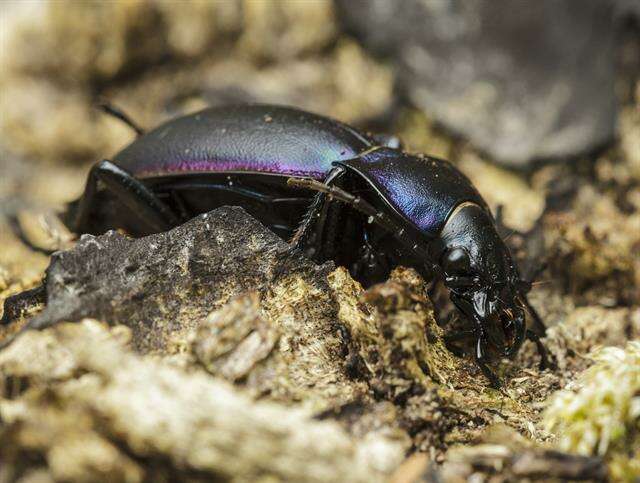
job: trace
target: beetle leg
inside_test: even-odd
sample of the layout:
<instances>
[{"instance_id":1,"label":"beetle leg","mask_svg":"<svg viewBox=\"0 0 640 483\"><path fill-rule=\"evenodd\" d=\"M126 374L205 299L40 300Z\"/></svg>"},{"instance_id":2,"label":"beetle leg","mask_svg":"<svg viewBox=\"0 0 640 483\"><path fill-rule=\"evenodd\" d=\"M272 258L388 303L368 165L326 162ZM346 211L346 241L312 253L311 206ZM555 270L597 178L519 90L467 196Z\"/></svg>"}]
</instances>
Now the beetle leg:
<instances>
[{"instance_id":1,"label":"beetle leg","mask_svg":"<svg viewBox=\"0 0 640 483\"><path fill-rule=\"evenodd\" d=\"M527 338L535 343L539 354L541 358L539 366L539 370L545 370L551 366L549 360L547 351L540 338L537 334L530 330L526 331Z\"/></svg>"},{"instance_id":2,"label":"beetle leg","mask_svg":"<svg viewBox=\"0 0 640 483\"><path fill-rule=\"evenodd\" d=\"M486 357L484 349L485 342L485 338L482 333L477 339L476 345L476 349L474 352L474 358L476 363L490 383L493 388L498 389L501 387L501 383L499 379L488 366Z\"/></svg>"},{"instance_id":3,"label":"beetle leg","mask_svg":"<svg viewBox=\"0 0 640 483\"><path fill-rule=\"evenodd\" d=\"M159 232L167 230L179 223L179 219L168 206L158 199L154 193L141 182L126 171L106 159L92 167L89 174L85 191L79 202L72 225L73 230L79 233L87 231L90 217L98 189L98 182L102 183L109 192L130 209L144 222L151 228Z\"/></svg>"},{"instance_id":4,"label":"beetle leg","mask_svg":"<svg viewBox=\"0 0 640 483\"><path fill-rule=\"evenodd\" d=\"M322 238L321 233L323 231L326 220L327 201L328 193L324 191L320 191L315 196L310 206L299 227L290 242L292 249L301 249L311 257L317 255ZM324 183L318 183L328 187L341 178L345 171L343 167L338 167L331 170L325 179ZM304 181L294 178L290 178L287 184L295 184L291 181Z\"/></svg>"},{"instance_id":5,"label":"beetle leg","mask_svg":"<svg viewBox=\"0 0 640 483\"><path fill-rule=\"evenodd\" d=\"M327 197L345 203L361 213L367 216L367 222L376 224L390 233L415 256L422 258L427 256L423 245L411 241L405 234L405 229L399 225L389 216L383 212L378 210L368 202L359 196L354 195L335 185L333 179L323 183L311 178L288 178L287 185L309 189L319 192L301 226L292 239L291 243L294 248L303 247L305 237L310 235L313 230L314 220L319 216ZM341 176L344 172L342 167L339 171L331 170L329 178L333 172ZM321 243L316 236L316 245ZM315 229L320 230L324 227L320 226Z\"/></svg>"},{"instance_id":6,"label":"beetle leg","mask_svg":"<svg viewBox=\"0 0 640 483\"><path fill-rule=\"evenodd\" d=\"M332 185L328 185L312 179L304 178L289 178L287 183L292 186L311 189L342 202L348 204L361 213L370 217L370 222L375 223L392 233L396 233L403 230L386 215L382 212L377 210L370 204L358 196L355 196L340 188Z\"/></svg>"},{"instance_id":7,"label":"beetle leg","mask_svg":"<svg viewBox=\"0 0 640 483\"><path fill-rule=\"evenodd\" d=\"M465 315L476 324L473 330L469 332L476 337L476 344L474 352L474 360L485 376L489 381L491 386L497 389L501 387L500 380L491 370L488 366L488 360L484 348L486 344L486 336L480 320L476 317L472 315L472 308L469 302L454 293L450 293L450 297L455 306Z\"/></svg>"},{"instance_id":8,"label":"beetle leg","mask_svg":"<svg viewBox=\"0 0 640 483\"><path fill-rule=\"evenodd\" d=\"M170 191L171 200L172 199L179 212L179 216L182 220L186 221L193 216L188 209L186 205L183 197L180 192L174 189Z\"/></svg>"},{"instance_id":9,"label":"beetle leg","mask_svg":"<svg viewBox=\"0 0 640 483\"><path fill-rule=\"evenodd\" d=\"M356 278L366 280L366 284L379 282L387 279L391 269L389 257L384 250L379 248L389 236L389 234L382 230L373 231L371 226L367 223L363 223L362 230L362 240L357 250L357 255L350 268L350 273Z\"/></svg>"},{"instance_id":10,"label":"beetle leg","mask_svg":"<svg viewBox=\"0 0 640 483\"><path fill-rule=\"evenodd\" d=\"M504 356L510 358L514 358L517 353L522 345L523 342L526 335L526 326L525 315L523 310L518 309L515 316L511 322L513 325L514 337L512 342L510 346L504 351Z\"/></svg>"},{"instance_id":11,"label":"beetle leg","mask_svg":"<svg viewBox=\"0 0 640 483\"><path fill-rule=\"evenodd\" d=\"M506 242L516 231L508 226L504 223L504 204L498 204L495 211L494 219L497 230L501 239Z\"/></svg>"},{"instance_id":12,"label":"beetle leg","mask_svg":"<svg viewBox=\"0 0 640 483\"><path fill-rule=\"evenodd\" d=\"M504 205L500 203L496 207L494 218L495 221L499 228L507 228L504 224Z\"/></svg>"},{"instance_id":13,"label":"beetle leg","mask_svg":"<svg viewBox=\"0 0 640 483\"><path fill-rule=\"evenodd\" d=\"M4 306L2 318L0 320L0 325L6 325L10 323L21 316L23 312L27 310L34 305L41 304L46 302L46 291L44 285L39 285L39 286L8 297L4 302Z\"/></svg>"},{"instance_id":14,"label":"beetle leg","mask_svg":"<svg viewBox=\"0 0 640 483\"><path fill-rule=\"evenodd\" d=\"M448 342L455 342L473 337L474 335L475 337L475 331L471 330L462 330L460 331L451 333L446 335L445 338Z\"/></svg>"},{"instance_id":15,"label":"beetle leg","mask_svg":"<svg viewBox=\"0 0 640 483\"><path fill-rule=\"evenodd\" d=\"M530 314L533 322L532 327L532 332L536 334L539 338L546 334L546 327L542 320L540 316L532 305L531 305L526 296L522 296L523 301L525 306L527 310Z\"/></svg>"}]
</instances>

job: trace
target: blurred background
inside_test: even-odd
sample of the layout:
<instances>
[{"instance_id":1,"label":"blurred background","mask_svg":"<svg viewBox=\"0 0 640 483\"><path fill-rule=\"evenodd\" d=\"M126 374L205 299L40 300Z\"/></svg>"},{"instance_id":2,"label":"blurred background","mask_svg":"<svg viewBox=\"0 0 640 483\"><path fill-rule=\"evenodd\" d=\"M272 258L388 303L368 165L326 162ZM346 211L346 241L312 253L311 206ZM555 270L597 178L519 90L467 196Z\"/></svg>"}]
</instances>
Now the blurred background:
<instances>
[{"instance_id":1,"label":"blurred background","mask_svg":"<svg viewBox=\"0 0 640 483\"><path fill-rule=\"evenodd\" d=\"M38 175L46 173L47 185L35 198L48 201L68 200L78 192L88 164L109 156L132 140L132 134L125 126L95 109L100 100L110 100L147 128L174 116L207 106L238 102L263 102L294 105L370 129L401 134L409 148L461 162L473 173L480 158L515 170L530 171L544 161L567 163L609 147L620 135L635 174L640 171L636 144L627 130L637 129L638 22L640 3L634 0L535 1L373 0L301 0L67 1L5 0L0 4L2 23L0 35L0 135L3 198L30 195L23 183L38 183Z\"/></svg>"}]
</instances>

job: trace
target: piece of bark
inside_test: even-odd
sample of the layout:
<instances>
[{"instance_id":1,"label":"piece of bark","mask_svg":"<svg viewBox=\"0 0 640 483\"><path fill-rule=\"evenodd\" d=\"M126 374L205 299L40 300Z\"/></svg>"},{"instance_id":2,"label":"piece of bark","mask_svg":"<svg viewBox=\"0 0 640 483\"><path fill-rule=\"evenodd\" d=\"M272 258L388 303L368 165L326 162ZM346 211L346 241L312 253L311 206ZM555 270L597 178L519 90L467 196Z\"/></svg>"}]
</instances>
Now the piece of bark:
<instances>
[{"instance_id":1,"label":"piece of bark","mask_svg":"<svg viewBox=\"0 0 640 483\"><path fill-rule=\"evenodd\" d=\"M138 239L129 238L112 231L98 237L84 235L74 249L54 254L46 276L47 305L44 311L31 320L30 327L46 327L63 320L71 321L89 317L115 324L123 324L132 328L134 346L142 352L171 352L184 343L189 332L209 313L235 296L250 290L262 290L281 277L299 273L311 284L321 283L331 264L319 266L291 250L287 244L239 207L222 207L207 214L203 214L169 231Z\"/></svg>"}]
</instances>

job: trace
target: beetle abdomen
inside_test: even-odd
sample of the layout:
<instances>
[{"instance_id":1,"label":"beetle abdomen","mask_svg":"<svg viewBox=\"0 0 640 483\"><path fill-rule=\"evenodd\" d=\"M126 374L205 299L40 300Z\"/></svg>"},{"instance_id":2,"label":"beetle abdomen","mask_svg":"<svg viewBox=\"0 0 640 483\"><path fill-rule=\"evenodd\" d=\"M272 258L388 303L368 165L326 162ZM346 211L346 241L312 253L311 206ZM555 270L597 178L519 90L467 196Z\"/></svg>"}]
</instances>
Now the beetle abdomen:
<instances>
[{"instance_id":1,"label":"beetle abdomen","mask_svg":"<svg viewBox=\"0 0 640 483\"><path fill-rule=\"evenodd\" d=\"M114 162L139 178L143 178L213 172L247 172L276 174L286 176L303 176L321 179L331 168L331 162L352 158L372 145L372 141L365 135L346 125L324 117L284 107L263 105L248 105L208 109L167 122L139 138L114 157Z\"/></svg>"}]
</instances>

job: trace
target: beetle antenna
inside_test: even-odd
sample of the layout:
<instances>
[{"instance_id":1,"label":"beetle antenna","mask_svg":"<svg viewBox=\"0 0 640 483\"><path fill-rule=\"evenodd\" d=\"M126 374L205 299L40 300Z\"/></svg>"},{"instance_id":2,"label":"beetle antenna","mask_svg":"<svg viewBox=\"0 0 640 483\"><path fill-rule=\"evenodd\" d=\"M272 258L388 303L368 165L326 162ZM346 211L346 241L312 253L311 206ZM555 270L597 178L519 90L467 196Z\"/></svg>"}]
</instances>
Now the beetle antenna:
<instances>
[{"instance_id":1,"label":"beetle antenna","mask_svg":"<svg viewBox=\"0 0 640 483\"><path fill-rule=\"evenodd\" d=\"M503 238L503 242L507 242L510 238L512 236L517 232L515 231L517 230L513 229Z\"/></svg>"},{"instance_id":2,"label":"beetle antenna","mask_svg":"<svg viewBox=\"0 0 640 483\"><path fill-rule=\"evenodd\" d=\"M541 285L548 284L553 282L553 280L542 280L540 281L531 282L530 285L532 286L536 286Z\"/></svg>"},{"instance_id":3,"label":"beetle antenna","mask_svg":"<svg viewBox=\"0 0 640 483\"><path fill-rule=\"evenodd\" d=\"M142 136L146 131L142 128L125 113L120 109L113 105L110 101L103 100L99 102L97 107L107 114L121 121L132 129L136 132L137 136Z\"/></svg>"},{"instance_id":4,"label":"beetle antenna","mask_svg":"<svg viewBox=\"0 0 640 483\"><path fill-rule=\"evenodd\" d=\"M525 292L528 292L532 286L538 285L542 283L547 283L545 282L536 282L535 280L545 271L548 266L547 262L539 264L539 266L525 279L520 279L520 283L527 286Z\"/></svg>"},{"instance_id":5,"label":"beetle antenna","mask_svg":"<svg viewBox=\"0 0 640 483\"><path fill-rule=\"evenodd\" d=\"M369 217L368 221L371 223L375 222L382 227L392 232L400 230L399 226L383 213L377 210L370 204L358 196L355 196L335 186L326 184L310 178L290 178L286 181L288 185L300 188L304 188L320 192L325 193L330 197L349 205L358 211Z\"/></svg>"},{"instance_id":6,"label":"beetle antenna","mask_svg":"<svg viewBox=\"0 0 640 483\"><path fill-rule=\"evenodd\" d=\"M412 244L408 239L403 236L406 230L400 226L387 215L377 209L359 196L356 196L336 186L323 183L311 178L289 178L286 183L290 186L317 191L322 193L326 193L329 197L347 204L368 217L368 222L377 224L388 231L393 235L404 245L419 256L425 255L419 251L419 244Z\"/></svg>"}]
</instances>

